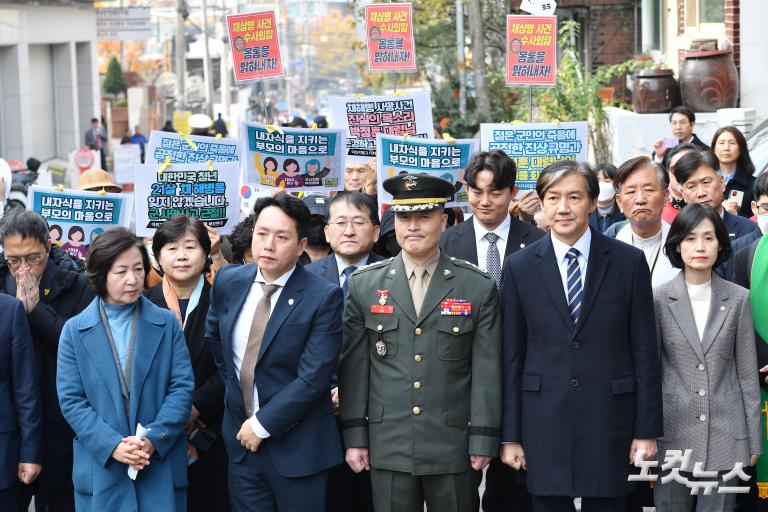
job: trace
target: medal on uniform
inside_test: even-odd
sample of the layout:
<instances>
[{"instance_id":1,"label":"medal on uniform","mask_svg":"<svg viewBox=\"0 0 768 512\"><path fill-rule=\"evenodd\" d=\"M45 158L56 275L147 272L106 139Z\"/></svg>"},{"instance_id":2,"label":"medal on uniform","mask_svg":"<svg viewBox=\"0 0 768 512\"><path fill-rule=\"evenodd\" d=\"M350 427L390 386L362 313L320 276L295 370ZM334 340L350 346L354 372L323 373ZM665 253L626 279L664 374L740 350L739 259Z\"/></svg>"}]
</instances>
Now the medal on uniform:
<instances>
[{"instance_id":1,"label":"medal on uniform","mask_svg":"<svg viewBox=\"0 0 768 512\"><path fill-rule=\"evenodd\" d=\"M385 342L380 339L376 342L375 346L377 354L381 357L385 357L387 354L387 346Z\"/></svg>"},{"instance_id":2,"label":"medal on uniform","mask_svg":"<svg viewBox=\"0 0 768 512\"><path fill-rule=\"evenodd\" d=\"M386 305L388 297L388 290L377 290L377 294L379 298L378 303L383 306Z\"/></svg>"}]
</instances>

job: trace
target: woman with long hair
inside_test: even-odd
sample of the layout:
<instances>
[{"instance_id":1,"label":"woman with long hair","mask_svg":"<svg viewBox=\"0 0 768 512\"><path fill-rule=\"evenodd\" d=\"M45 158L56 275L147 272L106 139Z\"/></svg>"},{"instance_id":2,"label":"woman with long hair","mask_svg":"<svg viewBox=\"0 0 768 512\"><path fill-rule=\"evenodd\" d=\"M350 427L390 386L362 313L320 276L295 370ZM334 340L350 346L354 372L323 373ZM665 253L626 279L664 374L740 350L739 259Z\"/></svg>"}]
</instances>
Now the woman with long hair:
<instances>
[{"instance_id":1,"label":"woman with long hair","mask_svg":"<svg viewBox=\"0 0 768 512\"><path fill-rule=\"evenodd\" d=\"M725 201L723 205L730 213L739 215L748 218L752 217L751 203L753 198L754 175L755 167L750 157L745 137L740 130L732 126L726 126L717 130L712 140L711 148L720 163L720 173L725 181Z\"/></svg>"}]
</instances>

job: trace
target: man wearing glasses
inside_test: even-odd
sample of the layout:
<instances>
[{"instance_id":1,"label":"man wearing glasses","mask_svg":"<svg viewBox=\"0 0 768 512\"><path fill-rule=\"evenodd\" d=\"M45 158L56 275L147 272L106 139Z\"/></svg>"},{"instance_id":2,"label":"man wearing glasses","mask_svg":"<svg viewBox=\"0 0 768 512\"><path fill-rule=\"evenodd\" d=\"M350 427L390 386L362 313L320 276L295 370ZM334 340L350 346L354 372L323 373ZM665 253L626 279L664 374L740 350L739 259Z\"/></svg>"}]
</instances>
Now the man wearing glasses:
<instances>
[{"instance_id":1,"label":"man wearing glasses","mask_svg":"<svg viewBox=\"0 0 768 512\"><path fill-rule=\"evenodd\" d=\"M78 314L93 300L93 294L84 275L78 272L71 258L58 246L50 243L48 224L38 213L17 209L6 214L0 223L0 243L5 251L0 262L0 292L16 297L22 304L28 318L38 363L38 376L43 410L44 442L43 472L33 485L23 485L19 491L20 510L27 510L32 495L52 512L74 511L72 479L72 441L74 434L61 414L55 385L58 343L63 325L69 318Z\"/></svg>"},{"instance_id":2,"label":"man wearing glasses","mask_svg":"<svg viewBox=\"0 0 768 512\"><path fill-rule=\"evenodd\" d=\"M378 239L380 231L380 223L375 202L361 192L353 191L340 191L331 201L328 208L328 223L325 228L325 235L332 249L331 254L307 266L307 270L316 274L330 282L341 286L346 300L348 292L348 278L356 270L365 265L381 261L382 257L372 251L373 246ZM373 510L370 479L369 472L355 474L346 463L332 469L329 475L326 503L327 510L355 510L361 512ZM338 388L334 379L331 392L334 405L338 409Z\"/></svg>"}]
</instances>

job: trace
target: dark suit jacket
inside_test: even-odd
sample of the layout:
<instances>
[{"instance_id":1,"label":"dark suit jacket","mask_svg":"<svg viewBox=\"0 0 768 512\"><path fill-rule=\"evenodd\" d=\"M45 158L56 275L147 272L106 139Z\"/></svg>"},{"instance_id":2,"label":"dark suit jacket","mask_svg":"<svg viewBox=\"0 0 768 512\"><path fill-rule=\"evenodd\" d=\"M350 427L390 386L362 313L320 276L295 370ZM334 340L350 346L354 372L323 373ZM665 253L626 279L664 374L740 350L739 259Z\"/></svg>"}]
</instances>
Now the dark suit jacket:
<instances>
[{"instance_id":1,"label":"dark suit jacket","mask_svg":"<svg viewBox=\"0 0 768 512\"><path fill-rule=\"evenodd\" d=\"M613 213L606 216L604 224L604 229L600 229L600 219L597 210L596 210L589 215L589 226L605 234L610 227L627 219L615 204Z\"/></svg>"},{"instance_id":2,"label":"dark suit jacket","mask_svg":"<svg viewBox=\"0 0 768 512\"><path fill-rule=\"evenodd\" d=\"M472 218L448 228L441 236L440 245L443 251L450 256L465 260L475 264L478 263L477 247L475 237L474 223ZM505 252L502 256L502 260L513 253L543 237L545 233L533 225L521 221L514 216L510 216L511 222Z\"/></svg>"},{"instance_id":3,"label":"dark suit jacket","mask_svg":"<svg viewBox=\"0 0 768 512\"><path fill-rule=\"evenodd\" d=\"M339 272L334 252L317 261L305 266L305 269L323 278L333 284L339 285ZM373 252L371 252L368 257L367 264L375 263L384 259L383 257Z\"/></svg>"},{"instance_id":4,"label":"dark suit jacket","mask_svg":"<svg viewBox=\"0 0 768 512\"><path fill-rule=\"evenodd\" d=\"M255 416L270 435L260 446L259 450L266 450L279 474L285 477L308 476L340 464L343 460L329 389L331 378L337 366L341 344L343 299L341 289L297 265L293 273L280 294L267 324L255 369L254 380L258 388L259 408ZM238 464L247 453L235 437L246 417L242 394L232 358L232 335L236 321L257 274L256 264L241 266L227 265L218 272L211 292L210 305L206 326L206 337L225 385L225 409L222 432L230 459Z\"/></svg>"},{"instance_id":5,"label":"dark suit jacket","mask_svg":"<svg viewBox=\"0 0 768 512\"><path fill-rule=\"evenodd\" d=\"M736 250L733 256L733 282L747 289L751 289L751 275L752 265L756 251L758 245L761 237L756 237L749 245Z\"/></svg>"},{"instance_id":6,"label":"dark suit jacket","mask_svg":"<svg viewBox=\"0 0 768 512\"><path fill-rule=\"evenodd\" d=\"M17 468L18 462L41 463L43 432L42 417L34 349L26 314L21 303L16 298L0 294L0 490L5 489L18 482Z\"/></svg>"},{"instance_id":7,"label":"dark suit jacket","mask_svg":"<svg viewBox=\"0 0 768 512\"><path fill-rule=\"evenodd\" d=\"M744 192L742 203L738 211L739 215L746 218L751 218L753 214L751 207L751 202L753 199L753 189L756 178L744 170L737 168L733 177L728 183L725 189L725 199L728 200L731 192L735 190Z\"/></svg>"},{"instance_id":8,"label":"dark suit jacket","mask_svg":"<svg viewBox=\"0 0 768 512\"><path fill-rule=\"evenodd\" d=\"M626 494L632 487L627 483L629 451L632 439L654 439L662 435L661 388L650 274L643 253L634 247L606 237L592 230L581 316L575 328L570 316L551 238L546 237L507 258L502 277L502 309L504 360L504 410L502 442L521 442L526 454L529 492L538 495L611 497Z\"/></svg>"},{"instance_id":9,"label":"dark suit jacket","mask_svg":"<svg viewBox=\"0 0 768 512\"><path fill-rule=\"evenodd\" d=\"M724 210L723 218L729 235L730 240L732 243L743 237L753 234L757 226L756 223L738 215L733 215ZM730 280L733 278L733 252L730 258L719 265L715 268L715 272L723 279Z\"/></svg>"},{"instance_id":10,"label":"dark suit jacket","mask_svg":"<svg viewBox=\"0 0 768 512\"><path fill-rule=\"evenodd\" d=\"M192 404L200 411L200 418L208 427L217 431L220 429L224 403L224 385L220 377L210 348L205 341L205 324L209 307L210 285L205 281L198 305L190 314L184 326L184 335L189 353L195 379L195 392ZM162 290L162 283L148 290L145 294L154 304L164 309L168 309Z\"/></svg>"}]
</instances>

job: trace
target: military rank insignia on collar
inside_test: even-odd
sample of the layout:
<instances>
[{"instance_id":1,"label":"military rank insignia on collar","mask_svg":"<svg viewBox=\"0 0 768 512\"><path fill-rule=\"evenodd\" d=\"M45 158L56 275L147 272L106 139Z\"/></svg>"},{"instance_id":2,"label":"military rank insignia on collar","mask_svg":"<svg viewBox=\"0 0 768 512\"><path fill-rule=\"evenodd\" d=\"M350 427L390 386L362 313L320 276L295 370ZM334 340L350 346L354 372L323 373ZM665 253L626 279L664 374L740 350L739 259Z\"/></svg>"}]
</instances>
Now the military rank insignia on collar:
<instances>
[{"instance_id":1,"label":"military rank insignia on collar","mask_svg":"<svg viewBox=\"0 0 768 512\"><path fill-rule=\"evenodd\" d=\"M447 299L440 303L441 316L472 316L472 304L465 299Z\"/></svg>"}]
</instances>

